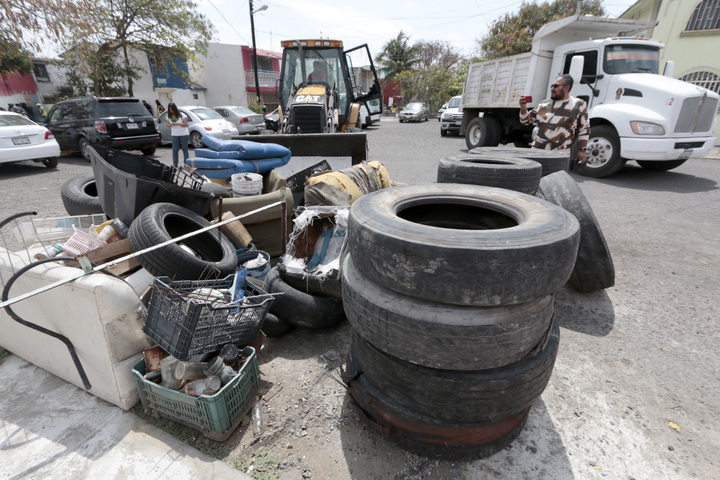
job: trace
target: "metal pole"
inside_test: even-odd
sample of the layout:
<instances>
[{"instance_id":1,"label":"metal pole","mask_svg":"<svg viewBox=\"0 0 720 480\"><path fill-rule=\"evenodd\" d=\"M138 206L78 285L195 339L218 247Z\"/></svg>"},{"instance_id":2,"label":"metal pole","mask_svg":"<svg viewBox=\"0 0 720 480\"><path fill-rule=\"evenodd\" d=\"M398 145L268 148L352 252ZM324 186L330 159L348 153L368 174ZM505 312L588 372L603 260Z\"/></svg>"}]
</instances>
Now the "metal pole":
<instances>
[{"instance_id":1,"label":"metal pole","mask_svg":"<svg viewBox=\"0 0 720 480\"><path fill-rule=\"evenodd\" d=\"M259 81L258 71L257 56L255 34L254 24L253 5L253 0L249 0L249 6L251 26L252 41L253 53L253 65L255 82L256 94L256 103L262 107L260 96Z\"/></svg>"}]
</instances>

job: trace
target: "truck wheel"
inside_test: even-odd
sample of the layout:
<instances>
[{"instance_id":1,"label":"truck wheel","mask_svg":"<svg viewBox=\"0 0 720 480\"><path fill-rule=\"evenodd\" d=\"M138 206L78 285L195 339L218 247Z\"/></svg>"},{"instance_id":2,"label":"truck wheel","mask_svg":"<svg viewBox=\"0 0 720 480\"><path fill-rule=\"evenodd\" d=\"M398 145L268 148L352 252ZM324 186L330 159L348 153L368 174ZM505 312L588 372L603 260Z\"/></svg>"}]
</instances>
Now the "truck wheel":
<instances>
[{"instance_id":1,"label":"truck wheel","mask_svg":"<svg viewBox=\"0 0 720 480\"><path fill-rule=\"evenodd\" d=\"M472 120L467 127L466 136L466 146L470 149L486 146L492 146L491 144L494 137L493 129L487 118L481 117L477 117Z\"/></svg>"},{"instance_id":2,"label":"truck wheel","mask_svg":"<svg viewBox=\"0 0 720 480\"><path fill-rule=\"evenodd\" d=\"M458 305L491 306L518 304L553 293L565 284L571 273L576 257L579 238L579 224L572 214L552 204L522 193L504 189L463 184L428 184L399 186L370 193L354 202L349 214L347 241L350 254L356 259L363 259L354 266L367 278L384 287L409 296L435 302Z\"/></svg>"},{"instance_id":3,"label":"truck wheel","mask_svg":"<svg viewBox=\"0 0 720 480\"><path fill-rule=\"evenodd\" d=\"M586 149L587 159L586 163L575 166L574 171L581 175L594 178L600 178L612 175L618 172L622 169L626 162L620 155L620 142L617 133L613 127L609 125L599 125L591 127L590 136Z\"/></svg>"},{"instance_id":4,"label":"truck wheel","mask_svg":"<svg viewBox=\"0 0 720 480\"><path fill-rule=\"evenodd\" d=\"M586 293L602 290L615 285L615 270L610 252L601 229L589 203L580 188L570 175L565 172L558 172L541 179L540 184L540 191L546 200L559 206L573 214L580 223L581 231L577 259L568 283L578 291Z\"/></svg>"},{"instance_id":5,"label":"truck wheel","mask_svg":"<svg viewBox=\"0 0 720 480\"><path fill-rule=\"evenodd\" d=\"M71 178L64 183L60 190L61 199L66 210L69 215L82 215L103 213L93 173L81 174Z\"/></svg>"},{"instance_id":6,"label":"truck wheel","mask_svg":"<svg viewBox=\"0 0 720 480\"><path fill-rule=\"evenodd\" d=\"M642 161L638 160L637 163L643 168L651 170L660 171L668 171L676 168L680 166L686 162L686 158L682 160L666 161Z\"/></svg>"},{"instance_id":7,"label":"truck wheel","mask_svg":"<svg viewBox=\"0 0 720 480\"><path fill-rule=\"evenodd\" d=\"M500 122L497 118L491 117L485 117L488 127L489 135L489 141L488 146L495 147L499 145L502 138L502 126Z\"/></svg>"},{"instance_id":8,"label":"truck wheel","mask_svg":"<svg viewBox=\"0 0 720 480\"><path fill-rule=\"evenodd\" d=\"M442 137L448 136L447 135L448 131L441 128L440 133Z\"/></svg>"},{"instance_id":9,"label":"truck wheel","mask_svg":"<svg viewBox=\"0 0 720 480\"><path fill-rule=\"evenodd\" d=\"M540 164L534 161L521 158L467 154L441 158L438 166L437 183L455 183L481 185L509 189L533 195L536 191L540 181L542 170Z\"/></svg>"}]
</instances>

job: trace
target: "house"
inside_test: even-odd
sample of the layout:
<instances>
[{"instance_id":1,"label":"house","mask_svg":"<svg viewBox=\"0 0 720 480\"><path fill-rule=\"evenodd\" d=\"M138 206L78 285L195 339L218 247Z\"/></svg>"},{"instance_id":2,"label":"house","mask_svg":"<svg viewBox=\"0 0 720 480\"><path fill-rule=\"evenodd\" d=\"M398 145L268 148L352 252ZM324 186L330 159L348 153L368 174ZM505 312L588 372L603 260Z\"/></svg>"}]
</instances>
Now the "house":
<instances>
[{"instance_id":1,"label":"house","mask_svg":"<svg viewBox=\"0 0 720 480\"><path fill-rule=\"evenodd\" d=\"M662 62L673 61L675 78L704 87L715 92L720 93L720 30L720 0L639 0L625 11L619 18L657 21L658 25L647 32L651 38L664 42L667 47L660 52L661 68L662 72ZM718 114L715 135L720 143L720 115Z\"/></svg>"}]
</instances>

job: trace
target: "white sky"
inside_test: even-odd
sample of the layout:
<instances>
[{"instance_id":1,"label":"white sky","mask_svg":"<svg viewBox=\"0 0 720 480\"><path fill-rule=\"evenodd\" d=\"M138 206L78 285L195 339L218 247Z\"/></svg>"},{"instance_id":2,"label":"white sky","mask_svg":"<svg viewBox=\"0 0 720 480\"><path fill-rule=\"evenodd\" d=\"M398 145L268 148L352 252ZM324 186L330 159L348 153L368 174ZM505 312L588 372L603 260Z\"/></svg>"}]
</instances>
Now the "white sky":
<instances>
[{"instance_id":1,"label":"white sky","mask_svg":"<svg viewBox=\"0 0 720 480\"><path fill-rule=\"evenodd\" d=\"M254 14L257 48L281 52L280 40L321 37L342 40L347 49L367 42L373 56L377 55L387 41L395 37L401 30L411 37L411 42L422 40L444 40L450 42L465 54L470 55L475 47L475 40L483 37L492 21L505 14L517 12L524 0L448 0L441 2L434 0L357 0L352 2L333 0L253 0L255 11L264 4L268 9ZM246 45L252 45L248 0L196 0L199 4L199 11L208 17L216 27L215 42ZM605 0L603 4L609 17L617 17L637 0Z\"/></svg>"}]
</instances>

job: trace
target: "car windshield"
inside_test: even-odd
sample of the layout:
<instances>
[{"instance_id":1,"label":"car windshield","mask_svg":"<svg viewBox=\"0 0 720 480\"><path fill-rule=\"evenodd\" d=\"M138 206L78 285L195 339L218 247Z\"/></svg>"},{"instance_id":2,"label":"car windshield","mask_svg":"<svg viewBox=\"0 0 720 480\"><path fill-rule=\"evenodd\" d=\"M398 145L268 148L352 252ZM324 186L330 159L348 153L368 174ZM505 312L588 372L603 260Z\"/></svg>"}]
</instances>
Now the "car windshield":
<instances>
[{"instance_id":1,"label":"car windshield","mask_svg":"<svg viewBox=\"0 0 720 480\"><path fill-rule=\"evenodd\" d=\"M209 108L199 108L191 110L200 120L218 120L218 119L222 120L224 118L220 114L213 110Z\"/></svg>"},{"instance_id":2,"label":"car windshield","mask_svg":"<svg viewBox=\"0 0 720 480\"><path fill-rule=\"evenodd\" d=\"M460 104L461 97L453 97L448 104L448 108L458 108Z\"/></svg>"},{"instance_id":3,"label":"car windshield","mask_svg":"<svg viewBox=\"0 0 720 480\"><path fill-rule=\"evenodd\" d=\"M605 50L604 67L604 71L609 74L636 73L651 73L658 74L659 70L659 52L656 47L627 44L609 45Z\"/></svg>"},{"instance_id":4,"label":"car windshield","mask_svg":"<svg viewBox=\"0 0 720 480\"><path fill-rule=\"evenodd\" d=\"M420 103L411 103L406 106L406 110L418 111L421 110L422 106L422 104Z\"/></svg>"},{"instance_id":5,"label":"car windshield","mask_svg":"<svg viewBox=\"0 0 720 480\"><path fill-rule=\"evenodd\" d=\"M0 115L0 126L15 126L36 125L35 123L28 119L22 116L17 114L11 115Z\"/></svg>"},{"instance_id":6,"label":"car windshield","mask_svg":"<svg viewBox=\"0 0 720 480\"><path fill-rule=\"evenodd\" d=\"M111 100L99 100L100 116L104 118L113 117L140 116L148 116L150 115L147 109L136 99L115 99Z\"/></svg>"},{"instance_id":7,"label":"car windshield","mask_svg":"<svg viewBox=\"0 0 720 480\"><path fill-rule=\"evenodd\" d=\"M230 110L237 114L242 116L245 115L255 115L255 112L247 108L237 107Z\"/></svg>"}]
</instances>

